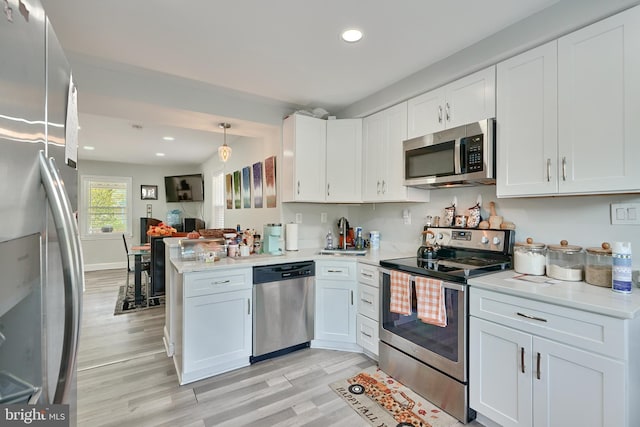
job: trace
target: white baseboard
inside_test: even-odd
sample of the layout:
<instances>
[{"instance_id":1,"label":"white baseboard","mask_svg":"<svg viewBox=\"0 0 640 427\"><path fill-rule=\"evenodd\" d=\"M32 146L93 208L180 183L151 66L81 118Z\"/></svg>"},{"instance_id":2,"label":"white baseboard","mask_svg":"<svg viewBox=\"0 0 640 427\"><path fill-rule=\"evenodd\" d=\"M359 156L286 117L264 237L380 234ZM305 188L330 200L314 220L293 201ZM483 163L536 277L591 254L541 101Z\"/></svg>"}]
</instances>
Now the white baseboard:
<instances>
[{"instance_id":1,"label":"white baseboard","mask_svg":"<svg viewBox=\"0 0 640 427\"><path fill-rule=\"evenodd\" d=\"M121 269L126 269L127 266L126 262L116 262L114 263L109 263L87 264L84 265L84 271L98 271L102 270Z\"/></svg>"}]
</instances>

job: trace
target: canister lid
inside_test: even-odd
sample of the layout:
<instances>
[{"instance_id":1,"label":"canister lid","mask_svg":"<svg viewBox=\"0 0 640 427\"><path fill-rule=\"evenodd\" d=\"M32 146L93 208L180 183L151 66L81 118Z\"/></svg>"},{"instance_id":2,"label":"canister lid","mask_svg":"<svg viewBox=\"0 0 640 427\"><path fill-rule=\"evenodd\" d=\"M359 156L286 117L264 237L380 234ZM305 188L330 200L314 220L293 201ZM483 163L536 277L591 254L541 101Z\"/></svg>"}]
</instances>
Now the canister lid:
<instances>
[{"instance_id":1,"label":"canister lid","mask_svg":"<svg viewBox=\"0 0 640 427\"><path fill-rule=\"evenodd\" d=\"M582 247L574 245L569 245L567 241L566 240L562 240L559 245L548 245L549 250L561 252L569 254L574 253L580 252L582 249Z\"/></svg>"},{"instance_id":2,"label":"canister lid","mask_svg":"<svg viewBox=\"0 0 640 427\"><path fill-rule=\"evenodd\" d=\"M542 243L537 243L533 242L533 239L529 237L530 238L527 238L525 242L515 242L513 246L522 247L536 249L541 249L545 248L546 245Z\"/></svg>"},{"instance_id":3,"label":"canister lid","mask_svg":"<svg viewBox=\"0 0 640 427\"><path fill-rule=\"evenodd\" d=\"M611 247L609 243L607 242L603 242L601 246L602 247L592 247L584 249L588 252L588 253L596 255L603 255L607 256L608 255L610 256L612 253Z\"/></svg>"}]
</instances>

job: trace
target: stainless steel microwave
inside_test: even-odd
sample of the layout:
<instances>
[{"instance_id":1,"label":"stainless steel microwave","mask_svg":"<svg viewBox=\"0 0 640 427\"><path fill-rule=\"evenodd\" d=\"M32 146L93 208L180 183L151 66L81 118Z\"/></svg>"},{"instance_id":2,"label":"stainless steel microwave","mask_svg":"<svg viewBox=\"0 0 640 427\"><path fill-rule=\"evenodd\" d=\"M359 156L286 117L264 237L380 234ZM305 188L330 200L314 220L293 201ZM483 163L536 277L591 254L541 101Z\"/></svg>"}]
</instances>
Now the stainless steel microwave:
<instances>
[{"instance_id":1,"label":"stainless steel microwave","mask_svg":"<svg viewBox=\"0 0 640 427\"><path fill-rule=\"evenodd\" d=\"M423 188L431 188L465 186L484 184L495 184L495 119L488 119L449 129L435 133L403 141L404 161L404 185Z\"/></svg>"}]
</instances>

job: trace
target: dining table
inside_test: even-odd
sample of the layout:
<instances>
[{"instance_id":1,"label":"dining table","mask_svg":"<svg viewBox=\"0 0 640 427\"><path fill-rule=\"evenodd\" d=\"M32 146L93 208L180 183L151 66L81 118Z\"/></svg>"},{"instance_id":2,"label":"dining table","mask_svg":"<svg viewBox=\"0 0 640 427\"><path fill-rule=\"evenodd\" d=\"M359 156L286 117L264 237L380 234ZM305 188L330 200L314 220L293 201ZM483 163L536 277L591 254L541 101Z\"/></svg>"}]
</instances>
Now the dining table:
<instances>
[{"instance_id":1,"label":"dining table","mask_svg":"<svg viewBox=\"0 0 640 427\"><path fill-rule=\"evenodd\" d=\"M134 256L134 281L135 303L136 306L141 305L143 301L142 288L142 275L144 260L145 257L150 257L151 253L151 244L143 244L145 245L132 246L128 253L128 256Z\"/></svg>"}]
</instances>

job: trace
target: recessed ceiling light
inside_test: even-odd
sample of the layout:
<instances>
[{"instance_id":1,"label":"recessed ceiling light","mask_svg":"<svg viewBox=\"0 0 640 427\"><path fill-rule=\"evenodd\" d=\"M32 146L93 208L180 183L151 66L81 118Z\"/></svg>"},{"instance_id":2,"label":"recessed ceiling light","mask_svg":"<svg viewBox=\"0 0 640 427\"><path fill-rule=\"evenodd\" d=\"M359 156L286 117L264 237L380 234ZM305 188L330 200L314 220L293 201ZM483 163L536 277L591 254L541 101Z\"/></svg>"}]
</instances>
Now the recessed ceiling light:
<instances>
[{"instance_id":1,"label":"recessed ceiling light","mask_svg":"<svg viewBox=\"0 0 640 427\"><path fill-rule=\"evenodd\" d=\"M83 149L85 150L92 151L90 150L95 150L95 147L93 146L83 146Z\"/></svg>"},{"instance_id":2,"label":"recessed ceiling light","mask_svg":"<svg viewBox=\"0 0 640 427\"><path fill-rule=\"evenodd\" d=\"M359 41L362 39L363 35L361 31L356 29L348 29L343 32L341 36L344 41L350 43L354 43Z\"/></svg>"},{"instance_id":3,"label":"recessed ceiling light","mask_svg":"<svg viewBox=\"0 0 640 427\"><path fill-rule=\"evenodd\" d=\"M174 141L175 139L174 137L170 136L164 136L162 139L166 141Z\"/></svg>"},{"instance_id":4,"label":"recessed ceiling light","mask_svg":"<svg viewBox=\"0 0 640 427\"><path fill-rule=\"evenodd\" d=\"M164 157L165 155L165 153L159 152L155 154L156 156L160 157Z\"/></svg>"}]
</instances>

